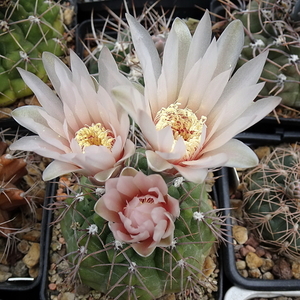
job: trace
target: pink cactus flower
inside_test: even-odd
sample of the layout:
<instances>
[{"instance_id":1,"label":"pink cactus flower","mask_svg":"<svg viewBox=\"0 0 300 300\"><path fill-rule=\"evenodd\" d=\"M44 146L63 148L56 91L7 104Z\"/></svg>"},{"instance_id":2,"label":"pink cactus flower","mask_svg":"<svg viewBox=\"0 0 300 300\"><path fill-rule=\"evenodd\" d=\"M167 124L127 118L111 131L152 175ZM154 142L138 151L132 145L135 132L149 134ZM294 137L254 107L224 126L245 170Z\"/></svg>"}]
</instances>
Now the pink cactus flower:
<instances>
[{"instance_id":1,"label":"pink cactus flower","mask_svg":"<svg viewBox=\"0 0 300 300\"><path fill-rule=\"evenodd\" d=\"M44 52L42 57L45 68L58 96L44 83L38 77L27 71L19 69L21 76L37 97L42 106L25 106L15 109L12 113L13 118L20 124L38 135L23 137L12 144L10 148L16 150L33 151L40 155L54 159L52 163L46 168L43 174L43 180L49 180L69 172L77 172L102 182L117 173L121 167L123 162L135 152L135 145L127 139L130 125L128 115L119 104L114 101L110 91L113 86L123 84L131 84L119 72L115 62L108 49L104 48L99 59L99 83L91 77L83 62L75 53L71 51L70 58L72 71L61 61L51 53Z\"/></svg>"},{"instance_id":2,"label":"pink cactus flower","mask_svg":"<svg viewBox=\"0 0 300 300\"><path fill-rule=\"evenodd\" d=\"M243 167L252 167L258 163L257 157L250 148L233 137L257 122L276 107L280 101L280 97L270 97L254 101L260 91L263 87L263 83L257 83L260 76L267 57L267 52L261 54L242 66L233 74L237 62L243 46L244 37L243 26L239 20L231 22L217 41L211 38L211 20L207 11L198 25L193 37L185 23L179 19L175 19L165 45L162 62L148 31L131 16L127 15L129 25L135 49L143 70L145 86L143 93L128 86L115 87L113 91L119 101L138 125L147 143L146 155L150 168L157 172L167 171L173 173L179 173L189 181L200 183L204 181L209 170L220 166Z\"/></svg>"},{"instance_id":3,"label":"pink cactus flower","mask_svg":"<svg viewBox=\"0 0 300 300\"><path fill-rule=\"evenodd\" d=\"M125 168L119 178L112 178L106 181L105 186L106 193L98 200L95 206L95 211L103 218L109 222L109 226L113 234L116 241L121 242L130 243L134 250L140 255L144 257L151 255L157 246L161 246L166 247L172 244L175 226L174 221L180 215L179 201L169 195L167 185L161 176L157 174L147 176L143 173L130 168Z\"/></svg>"}]
</instances>

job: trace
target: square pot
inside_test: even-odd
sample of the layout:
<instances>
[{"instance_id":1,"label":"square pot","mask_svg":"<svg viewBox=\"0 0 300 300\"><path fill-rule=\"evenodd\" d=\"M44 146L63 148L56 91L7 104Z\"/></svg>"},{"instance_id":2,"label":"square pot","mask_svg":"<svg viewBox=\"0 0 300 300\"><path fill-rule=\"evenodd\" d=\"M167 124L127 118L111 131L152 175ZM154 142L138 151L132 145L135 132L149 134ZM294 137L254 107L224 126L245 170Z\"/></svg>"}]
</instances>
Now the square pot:
<instances>
[{"instance_id":1,"label":"square pot","mask_svg":"<svg viewBox=\"0 0 300 300\"><path fill-rule=\"evenodd\" d=\"M42 208L48 205L48 199L46 195L49 193L50 185L51 184L47 184L43 204L36 203L37 207L41 208L42 211L41 219L39 222L40 226L40 230L36 229L34 231L40 231L40 238L39 236L34 239L33 234L31 240L28 236L28 245L39 244L39 262L38 264L39 270L37 277L33 278L28 276L20 276L14 275L10 277L5 281L0 283L0 291L1 299L10 298L14 296L17 297L18 295L23 297L26 296L31 299L37 299L39 286L42 280L43 273L44 261L46 256L45 249L45 228L47 225L47 218L49 214L48 210L42 210ZM22 136L29 135L30 132L17 124L12 118L7 120L1 120L0 125L0 131L5 131L4 135L7 140L10 140L10 135L12 140L18 136ZM24 257L25 252L21 255L20 249L15 253L19 254L10 254L9 258L16 256ZM18 180L15 184L16 187L21 189L25 181L20 183ZM20 262L20 259L16 260Z\"/></svg>"},{"instance_id":2,"label":"square pot","mask_svg":"<svg viewBox=\"0 0 300 300\"><path fill-rule=\"evenodd\" d=\"M246 278L241 275L236 266L236 261L232 228L233 224L232 219L228 218L226 228L229 236L226 236L227 242L222 248L222 260L224 263L224 268L226 276L233 284L244 289L259 291L293 291L300 290L300 283L299 279L270 279ZM222 168L220 172L220 177L217 182L217 188L220 207L224 209L227 216L231 215L230 190L235 189L236 185L236 174L232 168ZM248 134L244 133L238 136L242 137L242 140L247 143L254 147L265 145L277 145L288 141L284 137L284 135L276 135L275 133L273 140L271 135L257 134L251 133L246 141L243 138ZM289 140L292 144L297 139L295 135L293 138ZM298 141L300 136L298 132ZM249 297L244 299L250 299Z\"/></svg>"},{"instance_id":3,"label":"square pot","mask_svg":"<svg viewBox=\"0 0 300 300\"><path fill-rule=\"evenodd\" d=\"M107 16L107 13L106 6L119 16L122 12L124 16L124 0L111 0L97 1L81 0L77 0L77 18L79 23L91 18L92 10L95 17L101 15L105 17ZM160 7L163 7L164 11L171 11L175 7L174 17L189 18L187 17L195 18L199 18L199 14L202 15L202 10L201 10L195 6L200 7L204 9L208 9L210 5L210 0L162 0L154 6L160 10ZM156 2L154 1L144 1L137 0L133 1L126 1L128 8L130 12L136 11L137 15L142 12L145 4L152 5Z\"/></svg>"},{"instance_id":4,"label":"square pot","mask_svg":"<svg viewBox=\"0 0 300 300\"><path fill-rule=\"evenodd\" d=\"M49 287L51 283L50 280L51 275L48 274L52 264L52 268L55 263L50 263L52 262L49 254L49 250L51 246L51 242L53 241L52 237L54 228L51 223L54 219L53 211L47 217L48 226L45 227L45 249L47 254L44 259L44 264L42 280L40 288L40 300L49 300L51 295ZM218 291L213 293L215 300L223 300L224 296L226 280L224 276L224 266L221 259L218 259L218 267L219 271L218 276ZM48 197L49 201L49 205L50 205L58 200L56 198L58 185L57 182L53 182L49 185L52 187L48 190L49 192ZM213 188L212 195L213 199L218 203L217 193L215 188ZM217 255L220 257L220 254ZM61 260L58 261L61 262Z\"/></svg>"}]
</instances>

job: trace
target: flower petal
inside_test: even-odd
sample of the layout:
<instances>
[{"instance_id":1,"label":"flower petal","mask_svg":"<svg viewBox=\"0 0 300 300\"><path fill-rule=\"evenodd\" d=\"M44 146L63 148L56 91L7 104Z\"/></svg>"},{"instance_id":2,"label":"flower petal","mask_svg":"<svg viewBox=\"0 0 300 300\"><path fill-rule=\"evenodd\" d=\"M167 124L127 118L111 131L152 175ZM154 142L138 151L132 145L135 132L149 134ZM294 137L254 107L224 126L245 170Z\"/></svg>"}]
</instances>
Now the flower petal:
<instances>
[{"instance_id":1,"label":"flower petal","mask_svg":"<svg viewBox=\"0 0 300 300\"><path fill-rule=\"evenodd\" d=\"M49 164L43 172L43 180L46 181L51 180L62 175L72 172L79 172L80 174L80 168L76 166L73 164L63 162L55 160Z\"/></svg>"}]
</instances>

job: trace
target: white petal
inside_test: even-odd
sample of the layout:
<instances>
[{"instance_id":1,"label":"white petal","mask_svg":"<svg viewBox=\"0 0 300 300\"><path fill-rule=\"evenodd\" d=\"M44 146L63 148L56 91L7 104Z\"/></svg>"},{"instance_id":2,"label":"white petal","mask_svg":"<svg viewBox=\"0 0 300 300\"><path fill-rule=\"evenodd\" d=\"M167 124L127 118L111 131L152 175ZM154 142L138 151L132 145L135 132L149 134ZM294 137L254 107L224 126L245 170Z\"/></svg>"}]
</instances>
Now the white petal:
<instances>
[{"instance_id":1,"label":"white petal","mask_svg":"<svg viewBox=\"0 0 300 300\"><path fill-rule=\"evenodd\" d=\"M110 93L111 89L116 86L119 85L130 85L130 83L128 79L120 73L120 72L110 50L106 47L104 47L101 52L98 61L99 79L99 83L104 89Z\"/></svg>"},{"instance_id":2,"label":"white petal","mask_svg":"<svg viewBox=\"0 0 300 300\"><path fill-rule=\"evenodd\" d=\"M59 176L72 172L77 172L81 170L76 166L72 164L58 161L54 161L50 163L43 172L43 180L46 181L51 180Z\"/></svg>"},{"instance_id":3,"label":"white petal","mask_svg":"<svg viewBox=\"0 0 300 300\"><path fill-rule=\"evenodd\" d=\"M158 52L150 35L148 31L134 18L130 15L126 13L126 17L129 24L133 42L136 52L141 64L144 73L145 89L145 94L148 99L156 99L157 95L156 93L157 87L157 81L159 76L161 72L161 61Z\"/></svg>"},{"instance_id":4,"label":"white petal","mask_svg":"<svg viewBox=\"0 0 300 300\"><path fill-rule=\"evenodd\" d=\"M186 63L186 67L184 72L185 74L184 78L185 77L197 61L203 56L207 49L211 41L212 32L211 27L211 22L209 12L208 13L207 9L200 21L193 36L190 46L188 56Z\"/></svg>"},{"instance_id":5,"label":"white petal","mask_svg":"<svg viewBox=\"0 0 300 300\"><path fill-rule=\"evenodd\" d=\"M116 99L133 119L134 121L138 123L138 111L142 110L146 112L147 114L151 116L151 112L150 110L149 103L148 103L140 92L132 86L118 86L113 89L112 92Z\"/></svg>"},{"instance_id":6,"label":"white petal","mask_svg":"<svg viewBox=\"0 0 300 300\"><path fill-rule=\"evenodd\" d=\"M233 71L239 58L242 49L244 44L244 34L243 25L240 20L234 20L228 25L219 38L217 42L218 48L218 66L216 70L215 75L217 75L229 69Z\"/></svg>"},{"instance_id":7,"label":"white petal","mask_svg":"<svg viewBox=\"0 0 300 300\"><path fill-rule=\"evenodd\" d=\"M64 117L62 107L62 103L60 99L56 97L54 93L43 81L33 74L27 71L18 68L18 70L22 77L24 81L29 87L31 89L38 99L40 103L47 112L50 115L54 117L60 121L63 122Z\"/></svg>"},{"instance_id":8,"label":"white petal","mask_svg":"<svg viewBox=\"0 0 300 300\"><path fill-rule=\"evenodd\" d=\"M219 148L212 151L207 152L205 155L206 156L214 155L218 153L224 153L228 156L228 160L224 165L224 166L241 168L248 168L256 166L258 164L258 160L257 156L250 148L240 141L235 139L232 139L225 144L223 145Z\"/></svg>"},{"instance_id":9,"label":"white petal","mask_svg":"<svg viewBox=\"0 0 300 300\"><path fill-rule=\"evenodd\" d=\"M72 73L72 78L75 85L79 87L83 79L84 79L85 83L85 89L91 89L95 90L95 85L84 63L75 53L71 48L70 50L70 62Z\"/></svg>"},{"instance_id":10,"label":"white petal","mask_svg":"<svg viewBox=\"0 0 300 300\"><path fill-rule=\"evenodd\" d=\"M62 83L67 84L64 78L65 78L69 79L66 81L71 81L72 77L72 74L69 68L60 60L53 54L49 52L43 52L42 57L43 62L44 66L49 78L51 81L54 88L60 97L60 88Z\"/></svg>"},{"instance_id":11,"label":"white petal","mask_svg":"<svg viewBox=\"0 0 300 300\"><path fill-rule=\"evenodd\" d=\"M200 168L195 169L190 167L184 167L177 165L174 166L183 177L188 181L190 181L196 183L203 183L208 173L208 169Z\"/></svg>"},{"instance_id":12,"label":"white petal","mask_svg":"<svg viewBox=\"0 0 300 300\"><path fill-rule=\"evenodd\" d=\"M239 68L237 70L232 77L228 83L228 84L224 93L225 96L230 93L235 89L241 86L248 85L252 85L256 83L261 75L268 53L268 51L265 51L259 55L254 58L250 60Z\"/></svg>"},{"instance_id":13,"label":"white petal","mask_svg":"<svg viewBox=\"0 0 300 300\"><path fill-rule=\"evenodd\" d=\"M176 18L167 39L164 50L163 58L162 71L166 79L167 90L169 99L173 99L173 103L177 99L179 91L183 81L184 70L188 52L191 40L191 35L189 30L187 26L183 21L178 18Z\"/></svg>"},{"instance_id":14,"label":"white petal","mask_svg":"<svg viewBox=\"0 0 300 300\"><path fill-rule=\"evenodd\" d=\"M64 153L64 152L50 144L42 140L40 137L36 136L26 136L14 142L10 145L10 150L15 150L32 151L42 156L55 159L59 157L60 155Z\"/></svg>"},{"instance_id":15,"label":"white petal","mask_svg":"<svg viewBox=\"0 0 300 300\"><path fill-rule=\"evenodd\" d=\"M157 172L160 172L168 169L172 169L173 167L173 165L169 163L164 159L160 156L154 152L150 150L147 150L145 153L147 158L148 164L151 169Z\"/></svg>"}]
</instances>

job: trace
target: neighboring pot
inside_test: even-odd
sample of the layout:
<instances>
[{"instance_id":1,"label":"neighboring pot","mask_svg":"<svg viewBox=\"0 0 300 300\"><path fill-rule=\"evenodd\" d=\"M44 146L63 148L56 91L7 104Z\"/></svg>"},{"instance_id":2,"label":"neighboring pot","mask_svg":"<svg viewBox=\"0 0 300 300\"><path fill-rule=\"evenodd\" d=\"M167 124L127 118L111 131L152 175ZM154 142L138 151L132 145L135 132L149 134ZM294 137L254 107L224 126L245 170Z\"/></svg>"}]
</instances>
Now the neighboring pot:
<instances>
[{"instance_id":1,"label":"neighboring pot","mask_svg":"<svg viewBox=\"0 0 300 300\"><path fill-rule=\"evenodd\" d=\"M270 298L286 296L289 297L299 297L300 295L300 291L284 291L286 292L278 291L267 291L269 292L264 291L260 291L246 290L235 286L233 287L232 287L227 291L225 295L224 300L231 300L235 299L244 300L248 300L256 298Z\"/></svg>"},{"instance_id":2,"label":"neighboring pot","mask_svg":"<svg viewBox=\"0 0 300 300\"><path fill-rule=\"evenodd\" d=\"M1 299L6 299L6 296L10 298L14 296L17 297L18 295L23 297L27 297L31 299L37 299L39 286L42 280L43 273L42 271L45 258L47 254L45 252L45 228L47 225L48 210L43 210L42 214L42 218L40 227L41 235L38 242L40 246L39 267L39 272L36 278L28 277L16 276L8 278L6 281L0 283L0 291ZM31 134L27 130L20 126L12 119L6 120L1 120L0 125L0 131L5 130L4 136L11 136L12 140L19 136ZM39 206L40 208L44 207L48 205L48 200L45 195L43 205ZM49 193L50 184L47 184L46 189L46 195ZM16 186L20 189L19 184L17 181Z\"/></svg>"},{"instance_id":3,"label":"neighboring pot","mask_svg":"<svg viewBox=\"0 0 300 300\"><path fill-rule=\"evenodd\" d=\"M245 289L261 291L293 291L300 290L300 280L296 279L273 279L275 280L266 279L246 278L241 275L236 267L236 262L232 229L232 220L228 217L226 228L228 231L228 236L226 236L228 243L222 247L222 260L224 263L224 268L226 276L233 284ZM252 146L273 145L277 145L286 142L293 143L298 141L300 136L298 132L294 132L295 134L290 136L290 139L287 139L284 134L286 128L282 127L279 133L272 136L271 134L243 133L236 138L240 138L245 142ZM226 216L231 214L230 194L230 190L235 189L236 183L235 173L233 169L229 168L223 168L220 172L220 176L216 183L220 204L220 208L224 208ZM249 297L244 299L250 299Z\"/></svg>"}]
</instances>

